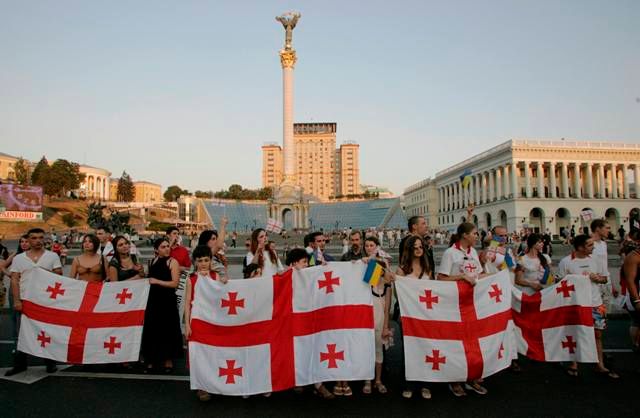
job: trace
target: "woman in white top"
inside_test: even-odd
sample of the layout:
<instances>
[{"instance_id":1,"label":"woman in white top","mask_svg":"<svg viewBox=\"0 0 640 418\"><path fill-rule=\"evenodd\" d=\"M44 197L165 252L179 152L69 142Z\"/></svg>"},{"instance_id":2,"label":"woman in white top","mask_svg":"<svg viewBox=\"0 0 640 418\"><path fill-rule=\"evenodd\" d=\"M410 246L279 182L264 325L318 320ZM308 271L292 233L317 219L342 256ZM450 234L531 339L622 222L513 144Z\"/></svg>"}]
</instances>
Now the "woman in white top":
<instances>
[{"instance_id":1,"label":"woman in white top","mask_svg":"<svg viewBox=\"0 0 640 418\"><path fill-rule=\"evenodd\" d=\"M451 245L444 253L438 270L437 279L448 281L458 281L462 280L467 281L470 285L474 285L479 278L482 271L482 266L477 253L474 247L478 237L478 231L474 224L465 222L459 225L456 232L451 238ZM487 389L480 385L478 381L474 380L465 383L465 388L473 391L481 395L487 394ZM449 383L450 391L457 397L465 396L466 393L460 382Z\"/></svg>"},{"instance_id":2,"label":"woman in white top","mask_svg":"<svg viewBox=\"0 0 640 418\"><path fill-rule=\"evenodd\" d=\"M260 268L264 275L273 275L284 270L283 267L276 254L269 250L267 246L267 235L265 230L261 228L257 228L253 232L251 236L250 252L246 255L246 265L253 264L257 264Z\"/></svg>"},{"instance_id":3,"label":"woman in white top","mask_svg":"<svg viewBox=\"0 0 640 418\"><path fill-rule=\"evenodd\" d=\"M529 235L526 242L527 246L525 253L519 260L516 269L515 286L527 294L533 294L543 288L542 281L546 275L550 275L551 263L550 257L542 252L544 243L541 235L533 233Z\"/></svg>"},{"instance_id":4,"label":"woman in white top","mask_svg":"<svg viewBox=\"0 0 640 418\"><path fill-rule=\"evenodd\" d=\"M396 271L396 278L402 279L427 280L432 279L432 270L425 249L427 245L425 241L419 236L415 235L409 237L405 244L406 251L403 252L403 256L400 261L400 265ZM405 380L404 388L402 394L403 398L410 399L413 395L413 389L417 386L415 382ZM423 384L421 390L421 394L424 399L431 399L431 391ZM403 371L405 369L404 362L404 350L402 350L402 359L401 363ZM402 336L402 328L401 323L399 320L401 334Z\"/></svg>"}]
</instances>

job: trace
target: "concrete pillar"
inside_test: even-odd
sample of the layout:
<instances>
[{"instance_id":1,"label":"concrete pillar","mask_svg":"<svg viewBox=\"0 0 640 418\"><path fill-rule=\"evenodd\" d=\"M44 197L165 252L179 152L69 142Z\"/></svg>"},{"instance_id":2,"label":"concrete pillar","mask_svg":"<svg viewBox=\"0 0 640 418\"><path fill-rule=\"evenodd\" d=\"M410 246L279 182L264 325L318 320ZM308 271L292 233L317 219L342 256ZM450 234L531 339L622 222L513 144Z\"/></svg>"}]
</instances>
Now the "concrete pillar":
<instances>
[{"instance_id":1,"label":"concrete pillar","mask_svg":"<svg viewBox=\"0 0 640 418\"><path fill-rule=\"evenodd\" d=\"M538 198L545 198L544 185L544 165L539 161L536 162L537 176L537 182Z\"/></svg>"},{"instance_id":2,"label":"concrete pillar","mask_svg":"<svg viewBox=\"0 0 640 418\"><path fill-rule=\"evenodd\" d=\"M495 171L495 175L496 193L496 200L500 200L502 197L502 167L497 167Z\"/></svg>"},{"instance_id":3,"label":"concrete pillar","mask_svg":"<svg viewBox=\"0 0 640 418\"><path fill-rule=\"evenodd\" d=\"M295 178L295 144L293 134L293 66L283 66L283 148L284 170L284 180L293 182Z\"/></svg>"},{"instance_id":4,"label":"concrete pillar","mask_svg":"<svg viewBox=\"0 0 640 418\"><path fill-rule=\"evenodd\" d=\"M486 204L487 202L487 182L486 173L481 173L480 176L480 182L482 191L481 198L481 203Z\"/></svg>"},{"instance_id":5,"label":"concrete pillar","mask_svg":"<svg viewBox=\"0 0 640 418\"><path fill-rule=\"evenodd\" d=\"M480 204L482 203L481 199L482 185L482 179L481 174L477 174L474 176L475 184L476 184L475 191L475 199L476 205Z\"/></svg>"},{"instance_id":6,"label":"concrete pillar","mask_svg":"<svg viewBox=\"0 0 640 418\"><path fill-rule=\"evenodd\" d=\"M618 199L618 190L617 171L616 173L617 168L616 164L612 164L610 170L611 175L610 178L611 184L611 188L610 197L614 199Z\"/></svg>"},{"instance_id":7,"label":"concrete pillar","mask_svg":"<svg viewBox=\"0 0 640 418\"><path fill-rule=\"evenodd\" d=\"M464 206L464 191L462 186L461 181L458 180L456 183L457 188L458 192L458 208L463 208Z\"/></svg>"},{"instance_id":8,"label":"concrete pillar","mask_svg":"<svg viewBox=\"0 0 640 418\"><path fill-rule=\"evenodd\" d=\"M488 176L488 196L489 202L492 202L495 198L495 189L494 174L492 170L489 170L487 174Z\"/></svg>"},{"instance_id":9,"label":"concrete pillar","mask_svg":"<svg viewBox=\"0 0 640 418\"><path fill-rule=\"evenodd\" d=\"M507 164L503 166L503 173L502 177L503 181L503 194L506 200L507 199L508 199L510 194L509 183L509 165Z\"/></svg>"},{"instance_id":10,"label":"concrete pillar","mask_svg":"<svg viewBox=\"0 0 640 418\"><path fill-rule=\"evenodd\" d=\"M635 164L634 167L634 178L636 199L640 199L640 169L639 164Z\"/></svg>"},{"instance_id":11,"label":"concrete pillar","mask_svg":"<svg viewBox=\"0 0 640 418\"><path fill-rule=\"evenodd\" d=\"M574 171L573 169L574 175L574 197L576 198L580 198L582 197L581 192L580 169L580 163L574 163Z\"/></svg>"},{"instance_id":12,"label":"concrete pillar","mask_svg":"<svg viewBox=\"0 0 640 418\"><path fill-rule=\"evenodd\" d=\"M624 198L629 200L630 196L630 189L628 172L628 168L626 164L623 164L622 167L623 188Z\"/></svg>"},{"instance_id":13,"label":"concrete pillar","mask_svg":"<svg viewBox=\"0 0 640 418\"><path fill-rule=\"evenodd\" d=\"M568 165L566 162L562 162L561 164L561 168L562 190L562 197L565 198L569 198L568 176Z\"/></svg>"},{"instance_id":14,"label":"concrete pillar","mask_svg":"<svg viewBox=\"0 0 640 418\"><path fill-rule=\"evenodd\" d=\"M605 194L606 189L605 178L605 169L604 164L600 163L599 165L598 163L598 198L602 199L606 198L606 192Z\"/></svg>"},{"instance_id":15,"label":"concrete pillar","mask_svg":"<svg viewBox=\"0 0 640 418\"><path fill-rule=\"evenodd\" d=\"M550 198L556 198L556 175L555 168L556 164L554 162L550 162L549 165L549 169L548 173L549 177L549 186L550 192L549 194Z\"/></svg>"},{"instance_id":16,"label":"concrete pillar","mask_svg":"<svg viewBox=\"0 0 640 418\"><path fill-rule=\"evenodd\" d=\"M520 198L519 197L518 173L518 163L514 161L511 165L511 191L514 199Z\"/></svg>"},{"instance_id":17,"label":"concrete pillar","mask_svg":"<svg viewBox=\"0 0 640 418\"><path fill-rule=\"evenodd\" d=\"M586 193L586 197L590 199L594 198L593 177L593 167L592 163L587 163L585 173Z\"/></svg>"},{"instance_id":18,"label":"concrete pillar","mask_svg":"<svg viewBox=\"0 0 640 418\"><path fill-rule=\"evenodd\" d=\"M525 195L527 198L531 198L532 196L531 177L530 162L526 161L524 162L525 184Z\"/></svg>"}]
</instances>

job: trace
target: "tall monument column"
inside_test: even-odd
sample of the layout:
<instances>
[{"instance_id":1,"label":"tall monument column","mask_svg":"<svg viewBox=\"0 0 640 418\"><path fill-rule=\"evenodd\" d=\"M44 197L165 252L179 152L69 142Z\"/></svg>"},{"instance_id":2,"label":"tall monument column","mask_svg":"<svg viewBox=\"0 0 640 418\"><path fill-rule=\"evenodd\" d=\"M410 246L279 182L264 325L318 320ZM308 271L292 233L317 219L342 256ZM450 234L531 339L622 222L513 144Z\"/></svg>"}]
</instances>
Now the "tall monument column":
<instances>
[{"instance_id":1,"label":"tall monument column","mask_svg":"<svg viewBox=\"0 0 640 418\"><path fill-rule=\"evenodd\" d=\"M281 22L285 30L285 44L283 49L279 53L281 64L283 71L283 144L284 184L295 184L295 147L293 135L293 72L297 59L296 52L292 46L292 33L301 15L299 13L289 12L275 18L277 21Z\"/></svg>"}]
</instances>

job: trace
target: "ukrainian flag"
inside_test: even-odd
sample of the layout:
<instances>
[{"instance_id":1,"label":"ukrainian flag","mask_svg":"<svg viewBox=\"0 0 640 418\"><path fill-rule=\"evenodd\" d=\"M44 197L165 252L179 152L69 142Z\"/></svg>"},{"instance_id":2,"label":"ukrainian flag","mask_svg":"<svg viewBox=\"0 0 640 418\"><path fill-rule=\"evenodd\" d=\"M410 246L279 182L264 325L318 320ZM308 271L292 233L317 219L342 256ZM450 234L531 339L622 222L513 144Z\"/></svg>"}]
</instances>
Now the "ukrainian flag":
<instances>
[{"instance_id":1,"label":"ukrainian flag","mask_svg":"<svg viewBox=\"0 0 640 418\"><path fill-rule=\"evenodd\" d=\"M554 284L555 281L553 276L550 274L550 270L549 266L548 266L544 268L544 272L542 277L540 281L541 284L546 286Z\"/></svg>"},{"instance_id":2,"label":"ukrainian flag","mask_svg":"<svg viewBox=\"0 0 640 418\"><path fill-rule=\"evenodd\" d=\"M383 269L376 259L371 259L368 263L363 279L364 282L367 283L373 287L377 286L383 273Z\"/></svg>"},{"instance_id":3,"label":"ukrainian flag","mask_svg":"<svg viewBox=\"0 0 640 418\"><path fill-rule=\"evenodd\" d=\"M471 171L468 167L460 177L461 184L463 188L467 188L472 180Z\"/></svg>"}]
</instances>

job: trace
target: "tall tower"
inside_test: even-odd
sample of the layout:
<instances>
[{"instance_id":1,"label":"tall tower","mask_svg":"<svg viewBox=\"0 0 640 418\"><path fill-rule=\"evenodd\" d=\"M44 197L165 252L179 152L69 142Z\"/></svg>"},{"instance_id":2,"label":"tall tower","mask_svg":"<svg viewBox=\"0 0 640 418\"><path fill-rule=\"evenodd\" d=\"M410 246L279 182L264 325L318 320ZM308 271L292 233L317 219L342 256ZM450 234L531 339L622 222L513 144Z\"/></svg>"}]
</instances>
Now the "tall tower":
<instances>
[{"instance_id":1,"label":"tall tower","mask_svg":"<svg viewBox=\"0 0 640 418\"><path fill-rule=\"evenodd\" d=\"M293 73L295 64L297 60L296 53L292 46L292 33L301 15L296 12L289 12L275 18L277 21L281 22L285 30L285 43L284 48L280 50L279 54L283 71L283 134L284 184L291 185L295 184L295 147L293 133Z\"/></svg>"}]
</instances>

